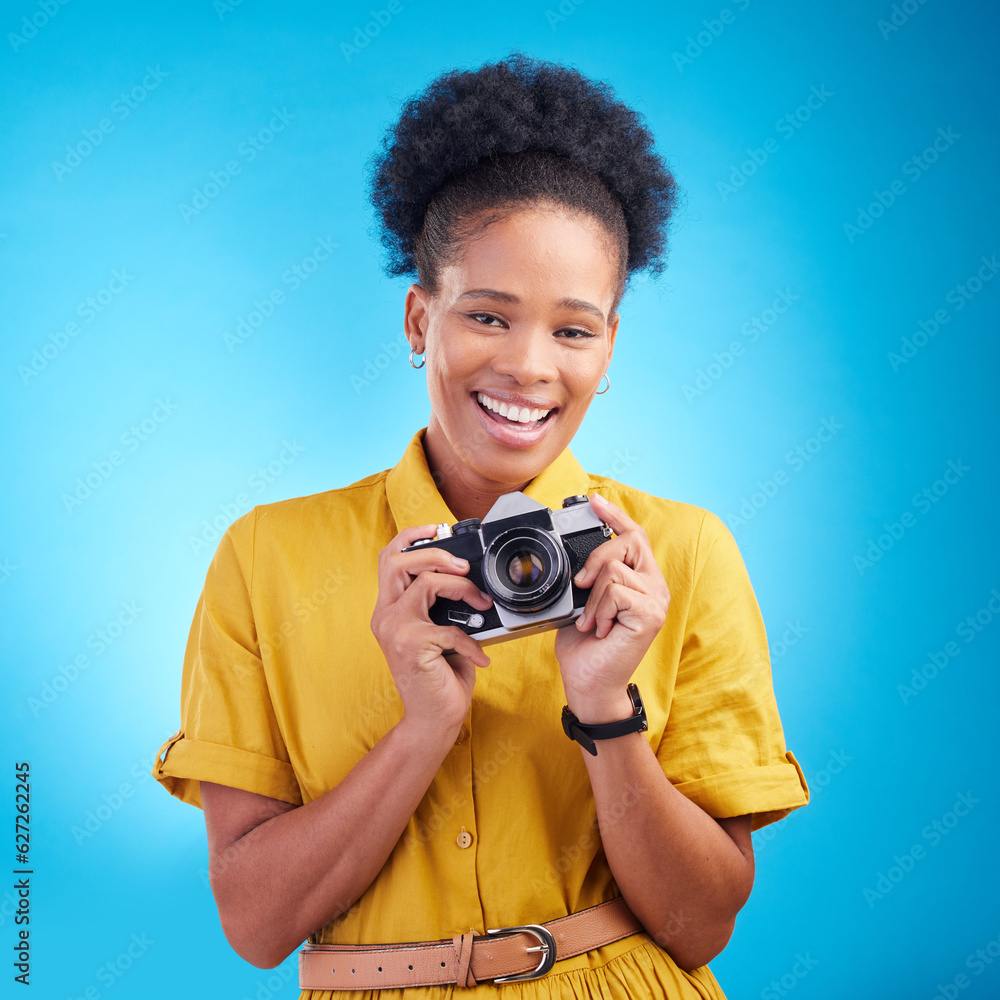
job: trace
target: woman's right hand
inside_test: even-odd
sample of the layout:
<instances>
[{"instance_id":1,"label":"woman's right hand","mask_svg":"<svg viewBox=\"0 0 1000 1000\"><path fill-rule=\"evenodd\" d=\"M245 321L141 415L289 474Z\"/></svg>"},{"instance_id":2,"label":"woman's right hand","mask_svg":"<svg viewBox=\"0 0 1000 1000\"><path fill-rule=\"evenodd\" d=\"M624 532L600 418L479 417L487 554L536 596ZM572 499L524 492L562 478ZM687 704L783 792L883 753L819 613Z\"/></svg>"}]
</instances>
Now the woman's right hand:
<instances>
[{"instance_id":1,"label":"woman's right hand","mask_svg":"<svg viewBox=\"0 0 1000 1000\"><path fill-rule=\"evenodd\" d=\"M487 666L490 661L476 640L456 626L440 626L431 621L428 610L439 596L464 602L483 611L493 604L465 575L470 564L462 559L458 565L451 554L438 546L423 546L407 554L400 550L421 538L433 538L437 527L433 524L402 529L378 554L378 596L370 624L373 633L385 657L404 706L405 717L430 731L456 734L469 710L476 678L476 666ZM443 652L449 648L456 652L445 659Z\"/></svg>"}]
</instances>

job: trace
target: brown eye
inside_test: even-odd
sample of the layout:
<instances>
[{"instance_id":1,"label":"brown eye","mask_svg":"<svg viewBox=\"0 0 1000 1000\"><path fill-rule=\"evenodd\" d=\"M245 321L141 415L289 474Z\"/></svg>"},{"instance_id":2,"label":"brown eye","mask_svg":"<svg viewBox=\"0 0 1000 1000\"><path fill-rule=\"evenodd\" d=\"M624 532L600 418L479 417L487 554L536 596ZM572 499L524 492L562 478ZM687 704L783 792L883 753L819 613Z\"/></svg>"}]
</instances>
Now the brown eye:
<instances>
[{"instance_id":1,"label":"brown eye","mask_svg":"<svg viewBox=\"0 0 1000 1000\"><path fill-rule=\"evenodd\" d=\"M499 318L491 314L481 313L474 313L468 315L479 322L481 318L485 318L487 320L495 320L498 322L500 322ZM483 323L483 325L488 325L490 324Z\"/></svg>"}]
</instances>

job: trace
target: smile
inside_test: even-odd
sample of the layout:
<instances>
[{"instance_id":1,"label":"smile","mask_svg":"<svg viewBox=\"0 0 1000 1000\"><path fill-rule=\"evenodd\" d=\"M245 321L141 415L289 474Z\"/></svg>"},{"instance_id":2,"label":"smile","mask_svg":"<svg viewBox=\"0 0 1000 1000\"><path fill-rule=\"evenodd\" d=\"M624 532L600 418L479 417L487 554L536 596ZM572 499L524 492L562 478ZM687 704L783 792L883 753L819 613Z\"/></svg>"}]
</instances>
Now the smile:
<instances>
[{"instance_id":1,"label":"smile","mask_svg":"<svg viewBox=\"0 0 1000 1000\"><path fill-rule=\"evenodd\" d=\"M532 424L538 425L548 417L553 410L524 407L519 408L515 405L496 400L479 391L476 398L482 408L492 412L512 423L525 425Z\"/></svg>"}]
</instances>

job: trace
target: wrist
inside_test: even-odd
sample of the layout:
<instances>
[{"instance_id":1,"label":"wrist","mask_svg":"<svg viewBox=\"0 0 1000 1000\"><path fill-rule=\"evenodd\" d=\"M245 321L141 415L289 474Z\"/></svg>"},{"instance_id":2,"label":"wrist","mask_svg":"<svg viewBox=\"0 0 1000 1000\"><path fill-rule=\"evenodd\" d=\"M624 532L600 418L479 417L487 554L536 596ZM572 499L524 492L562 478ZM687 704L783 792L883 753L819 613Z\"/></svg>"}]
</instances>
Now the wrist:
<instances>
[{"instance_id":1,"label":"wrist","mask_svg":"<svg viewBox=\"0 0 1000 1000\"><path fill-rule=\"evenodd\" d=\"M447 753L455 743L463 726L463 721L454 724L440 720L423 718L405 713L394 728L404 740L416 748L436 747Z\"/></svg>"},{"instance_id":2,"label":"wrist","mask_svg":"<svg viewBox=\"0 0 1000 1000\"><path fill-rule=\"evenodd\" d=\"M587 725L597 725L620 721L628 718L634 714L634 708L625 686L621 690L613 693L609 692L603 695L574 695L567 693L567 705L581 723Z\"/></svg>"},{"instance_id":3,"label":"wrist","mask_svg":"<svg viewBox=\"0 0 1000 1000\"><path fill-rule=\"evenodd\" d=\"M645 709L637 685L631 682L626 689L629 699L629 712L623 717L616 711L616 718L587 722L580 718L568 704L563 708L562 721L563 730L568 737L579 742L585 751L594 757L598 754L597 741L611 740L633 733L645 731L648 727ZM590 709L598 718L611 712L610 706L602 702L597 705L591 705Z\"/></svg>"}]
</instances>

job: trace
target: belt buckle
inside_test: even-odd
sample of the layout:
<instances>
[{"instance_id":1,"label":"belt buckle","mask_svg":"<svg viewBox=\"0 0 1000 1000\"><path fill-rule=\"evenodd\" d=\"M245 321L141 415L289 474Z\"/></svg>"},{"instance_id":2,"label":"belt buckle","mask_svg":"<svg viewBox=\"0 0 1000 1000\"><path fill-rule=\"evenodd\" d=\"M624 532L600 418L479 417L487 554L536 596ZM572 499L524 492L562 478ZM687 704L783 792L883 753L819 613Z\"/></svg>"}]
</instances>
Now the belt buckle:
<instances>
[{"instance_id":1,"label":"belt buckle","mask_svg":"<svg viewBox=\"0 0 1000 1000\"><path fill-rule=\"evenodd\" d=\"M526 952L542 952L542 957L537 967L529 972L494 978L491 982L500 983L529 980L541 977L551 970L556 960L556 943L554 938L547 928L541 925L515 925L507 927L487 930L487 935L500 935L527 932L535 936L539 940L539 945L526 948Z\"/></svg>"}]
</instances>

